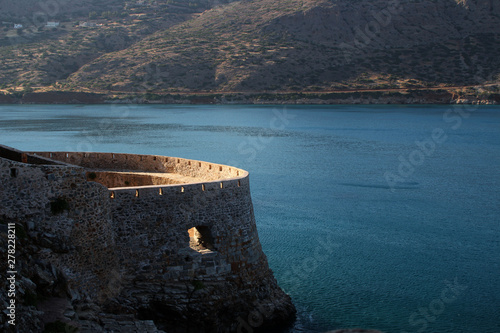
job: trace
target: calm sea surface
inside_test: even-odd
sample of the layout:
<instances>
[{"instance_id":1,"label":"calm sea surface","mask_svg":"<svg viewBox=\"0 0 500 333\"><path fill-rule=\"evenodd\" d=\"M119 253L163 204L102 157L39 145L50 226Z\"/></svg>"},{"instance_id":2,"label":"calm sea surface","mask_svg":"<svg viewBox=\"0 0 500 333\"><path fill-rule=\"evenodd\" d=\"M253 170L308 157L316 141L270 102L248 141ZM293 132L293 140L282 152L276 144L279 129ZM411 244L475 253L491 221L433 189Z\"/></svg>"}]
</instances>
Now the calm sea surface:
<instances>
[{"instance_id":1,"label":"calm sea surface","mask_svg":"<svg viewBox=\"0 0 500 333\"><path fill-rule=\"evenodd\" d=\"M24 150L90 151L154 154L183 157L233 165L250 171L252 192L260 239L279 284L291 295L299 311L299 317L292 332L324 332L332 329L352 327L376 328L386 332L461 332L500 333L500 107L389 106L139 106L0 106L0 143Z\"/></svg>"}]
</instances>

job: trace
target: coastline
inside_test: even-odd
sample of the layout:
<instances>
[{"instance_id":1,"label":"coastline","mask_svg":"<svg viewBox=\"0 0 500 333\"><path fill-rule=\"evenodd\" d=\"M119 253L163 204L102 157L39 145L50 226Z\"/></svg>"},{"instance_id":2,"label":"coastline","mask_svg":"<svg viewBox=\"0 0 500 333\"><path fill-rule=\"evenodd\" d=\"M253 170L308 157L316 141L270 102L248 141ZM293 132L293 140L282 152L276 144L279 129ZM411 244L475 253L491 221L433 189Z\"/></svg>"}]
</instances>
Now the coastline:
<instances>
[{"instance_id":1,"label":"coastline","mask_svg":"<svg viewBox=\"0 0 500 333\"><path fill-rule=\"evenodd\" d=\"M0 94L0 104L222 104L294 104L298 105L363 104L473 104L496 105L500 104L500 92L490 91L484 87L478 87L473 89L466 87L459 89L455 88L451 89L441 88L415 89L375 90L358 90L318 92L213 92L170 92L166 93L142 92L93 92L71 91L18 92Z\"/></svg>"}]
</instances>

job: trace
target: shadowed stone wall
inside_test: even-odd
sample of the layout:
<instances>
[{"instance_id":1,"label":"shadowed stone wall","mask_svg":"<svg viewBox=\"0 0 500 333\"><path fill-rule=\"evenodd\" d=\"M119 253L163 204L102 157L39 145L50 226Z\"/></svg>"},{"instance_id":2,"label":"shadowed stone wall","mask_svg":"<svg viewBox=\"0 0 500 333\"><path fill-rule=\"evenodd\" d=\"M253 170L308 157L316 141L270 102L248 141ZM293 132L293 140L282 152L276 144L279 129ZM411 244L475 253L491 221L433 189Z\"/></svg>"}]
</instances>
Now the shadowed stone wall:
<instances>
[{"instance_id":1,"label":"shadowed stone wall","mask_svg":"<svg viewBox=\"0 0 500 333\"><path fill-rule=\"evenodd\" d=\"M100 184L87 181L85 170L79 167L55 163L51 161L46 163L53 165L29 164L0 157L0 182L1 186L0 197L0 217L11 220L16 220L26 225L33 237L44 237L44 242L48 249L39 256L49 261L66 275L72 288L76 291L94 298L105 299L115 292L109 290L107 281L112 280L111 276L118 271L114 234L112 228L108 190Z\"/></svg>"}]
</instances>

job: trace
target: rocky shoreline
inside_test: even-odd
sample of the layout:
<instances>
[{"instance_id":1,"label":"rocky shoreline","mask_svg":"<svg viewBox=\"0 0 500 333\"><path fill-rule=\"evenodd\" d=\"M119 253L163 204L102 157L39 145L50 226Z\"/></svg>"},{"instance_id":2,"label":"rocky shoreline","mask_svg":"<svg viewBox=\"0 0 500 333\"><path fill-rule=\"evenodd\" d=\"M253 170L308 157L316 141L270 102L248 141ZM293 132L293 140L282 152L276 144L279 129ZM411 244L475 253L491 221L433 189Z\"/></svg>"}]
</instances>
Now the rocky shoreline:
<instances>
[{"instance_id":1,"label":"rocky shoreline","mask_svg":"<svg viewBox=\"0 0 500 333\"><path fill-rule=\"evenodd\" d=\"M494 89L474 88L466 89L431 89L376 91L316 92L250 92L178 93L115 93L58 91L0 94L0 104L223 104L294 104L298 105L365 104L462 104L495 105L500 104L500 93Z\"/></svg>"}]
</instances>

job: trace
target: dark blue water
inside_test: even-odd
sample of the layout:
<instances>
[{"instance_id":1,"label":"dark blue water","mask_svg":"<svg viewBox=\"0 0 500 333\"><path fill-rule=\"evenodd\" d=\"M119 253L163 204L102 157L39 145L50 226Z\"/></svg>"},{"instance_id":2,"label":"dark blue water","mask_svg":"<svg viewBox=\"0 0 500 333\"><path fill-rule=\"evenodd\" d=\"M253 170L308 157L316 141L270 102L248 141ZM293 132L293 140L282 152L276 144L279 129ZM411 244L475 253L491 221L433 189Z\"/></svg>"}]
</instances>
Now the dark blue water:
<instances>
[{"instance_id":1,"label":"dark blue water","mask_svg":"<svg viewBox=\"0 0 500 333\"><path fill-rule=\"evenodd\" d=\"M322 332L333 329L352 327L376 328L386 332L500 332L500 107L386 106L302 106L298 107L210 106L0 106L0 143L26 150L66 150L162 154L223 163L241 167L250 171L252 192L260 239L280 285L291 295L300 312L293 332Z\"/></svg>"}]
</instances>

